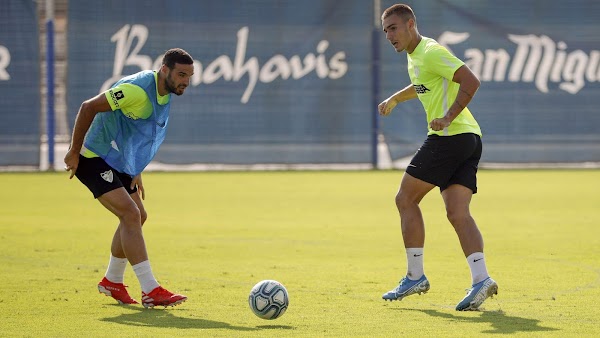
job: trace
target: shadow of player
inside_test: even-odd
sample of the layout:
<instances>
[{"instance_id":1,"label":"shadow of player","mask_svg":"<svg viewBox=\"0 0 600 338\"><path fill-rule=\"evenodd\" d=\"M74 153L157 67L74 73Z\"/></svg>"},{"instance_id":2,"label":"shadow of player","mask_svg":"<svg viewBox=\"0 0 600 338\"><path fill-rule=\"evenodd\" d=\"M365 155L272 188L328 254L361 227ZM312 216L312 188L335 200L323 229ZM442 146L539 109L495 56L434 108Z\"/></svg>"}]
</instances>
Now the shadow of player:
<instances>
[{"instance_id":1,"label":"shadow of player","mask_svg":"<svg viewBox=\"0 0 600 338\"><path fill-rule=\"evenodd\" d=\"M546 327L540 325L540 320L507 315L502 311L489 311L481 312L481 316L473 317L466 317L445 312L441 312L436 310L420 309L400 309L404 311L417 311L422 312L430 316L441 318L453 321L480 323L489 323L492 327L492 329L482 331L482 333L491 334L513 334L521 332L531 332L554 331L560 330L556 328Z\"/></svg>"},{"instance_id":2,"label":"shadow of player","mask_svg":"<svg viewBox=\"0 0 600 338\"><path fill-rule=\"evenodd\" d=\"M130 309L136 311L132 313L124 313L114 317L103 318L101 321L141 327L156 327L167 328L190 329L224 329L236 331L256 331L266 329L292 329L294 327L278 325L274 327L265 325L254 327L235 326L225 322L213 321L200 318L195 318L179 317L173 314L174 311L162 311L158 309L148 309L128 307Z\"/></svg>"}]
</instances>

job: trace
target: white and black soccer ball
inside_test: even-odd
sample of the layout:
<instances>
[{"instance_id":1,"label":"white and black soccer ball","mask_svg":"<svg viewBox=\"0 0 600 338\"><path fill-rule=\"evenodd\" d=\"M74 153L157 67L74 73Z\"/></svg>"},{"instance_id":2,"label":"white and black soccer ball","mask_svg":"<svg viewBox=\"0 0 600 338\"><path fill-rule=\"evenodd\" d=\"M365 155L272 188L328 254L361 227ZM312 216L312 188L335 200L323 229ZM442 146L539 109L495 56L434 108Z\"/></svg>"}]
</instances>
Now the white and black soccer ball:
<instances>
[{"instance_id":1,"label":"white and black soccer ball","mask_svg":"<svg viewBox=\"0 0 600 338\"><path fill-rule=\"evenodd\" d=\"M264 280L257 283L252 289L249 295L249 306L255 315L261 318L270 320L275 319L283 315L287 309L289 304L289 299L287 290L280 282L273 280Z\"/></svg>"}]
</instances>

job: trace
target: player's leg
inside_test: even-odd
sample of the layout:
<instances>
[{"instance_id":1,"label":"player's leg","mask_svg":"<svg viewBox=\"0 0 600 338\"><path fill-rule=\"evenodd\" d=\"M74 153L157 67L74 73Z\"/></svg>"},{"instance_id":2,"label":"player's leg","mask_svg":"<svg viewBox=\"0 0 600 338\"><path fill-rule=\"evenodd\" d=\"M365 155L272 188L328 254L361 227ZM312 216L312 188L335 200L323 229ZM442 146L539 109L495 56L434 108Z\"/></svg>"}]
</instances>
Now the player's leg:
<instances>
[{"instance_id":1,"label":"player's leg","mask_svg":"<svg viewBox=\"0 0 600 338\"><path fill-rule=\"evenodd\" d=\"M442 196L445 204L447 216L455 231L459 239L465 258L476 252L483 252L483 238L473 218L470 213L469 207L473 193L471 189L459 184L453 184L442 191Z\"/></svg>"},{"instance_id":2,"label":"player's leg","mask_svg":"<svg viewBox=\"0 0 600 338\"><path fill-rule=\"evenodd\" d=\"M401 182L400 188L396 196L396 205L400 214L403 238L404 242L406 248L422 248L425 240L424 222L419 205L424 196L436 186L439 186L444 183L450 178L455 167L452 153L448 153L444 147L448 142L447 137L442 137L435 135L430 135L416 153L412 159ZM447 166L451 166L449 170Z\"/></svg>"},{"instance_id":3,"label":"player's leg","mask_svg":"<svg viewBox=\"0 0 600 338\"><path fill-rule=\"evenodd\" d=\"M406 276L401 279L399 285L382 296L383 300L400 300L415 293L419 294L427 292L430 286L423 269L423 247L425 243L425 225L419 204L423 198L436 186L431 179L430 164L433 160L430 150L432 141L428 139L414 156L402 179L395 201L400 217L400 222L406 255L407 263L407 269Z\"/></svg>"},{"instance_id":4,"label":"player's leg","mask_svg":"<svg viewBox=\"0 0 600 338\"><path fill-rule=\"evenodd\" d=\"M148 258L143 261L139 262L135 264L132 263L132 267L140 283L143 292L148 293L155 289L155 288L159 287L159 283L154 276ZM129 194L130 198L134 201L137 207L140 212L140 226L143 226L147 218L147 214L145 208L138 192L136 191ZM129 179L127 182L127 186L130 186L131 182ZM126 241L122 241L121 245L126 245Z\"/></svg>"},{"instance_id":5,"label":"player's leg","mask_svg":"<svg viewBox=\"0 0 600 338\"><path fill-rule=\"evenodd\" d=\"M127 259L122 244L120 235L121 231L120 223L113 236L111 247L111 256L105 277L110 280L119 283L123 283L125 270L127 262ZM147 218L147 213L142 201L139 197L139 194L136 187L130 189L131 182L132 180L130 176L119 173L118 176L123 184L123 186L127 191L136 204L140 212L140 217L141 225L143 226Z\"/></svg>"},{"instance_id":6,"label":"player's leg","mask_svg":"<svg viewBox=\"0 0 600 338\"><path fill-rule=\"evenodd\" d=\"M382 296L383 300L400 300L407 296L417 293L424 293L428 291L430 287L428 280L424 274L423 261L423 250L425 238L424 222L419 204L425 195L436 186L432 184L414 177L408 173L405 173L398 192L395 199L396 205L400 215L403 239L407 257L407 273L405 277L401 279L399 285Z\"/></svg>"},{"instance_id":7,"label":"player's leg","mask_svg":"<svg viewBox=\"0 0 600 338\"><path fill-rule=\"evenodd\" d=\"M425 195L435 187L439 185L440 180L446 179L446 172L440 164L448 156L439 145L444 139L437 136L429 136L412 159L401 182L400 188L396 196L396 205L400 215L403 239L406 251L407 263L407 274L396 288L384 294L382 299L389 300L401 299L409 295L428 291L430 286L424 273L423 260L425 233L424 223L419 204Z\"/></svg>"},{"instance_id":8,"label":"player's leg","mask_svg":"<svg viewBox=\"0 0 600 338\"><path fill-rule=\"evenodd\" d=\"M108 266L105 274L105 278L112 282L117 283L124 283L124 275L128 261L124 252L120 238L120 234L121 228L119 223L116 229L112 239L111 248L111 253Z\"/></svg>"},{"instance_id":9,"label":"player's leg","mask_svg":"<svg viewBox=\"0 0 600 338\"><path fill-rule=\"evenodd\" d=\"M473 194L477 192L476 175L482 149L480 137L472 134L466 134L458 136L450 147L450 151L457 151L457 155L463 150L470 151L465 161L460 164L446 184L440 185L448 219L454 228L471 271L472 286L467 295L456 307L457 310L475 310L489 297L497 293L498 286L494 280L489 277L483 251L484 245L482 236L477 225L470 212L470 204Z\"/></svg>"},{"instance_id":10,"label":"player's leg","mask_svg":"<svg viewBox=\"0 0 600 338\"><path fill-rule=\"evenodd\" d=\"M419 205L424 196L436 186L432 184L414 177L405 172L399 190L395 198L395 203L400 215L401 223L401 227L405 248L423 248L425 239L424 220Z\"/></svg>"},{"instance_id":11,"label":"player's leg","mask_svg":"<svg viewBox=\"0 0 600 338\"><path fill-rule=\"evenodd\" d=\"M148 259L147 253L142 231L141 220L141 214L139 209L134 201L123 187L110 191L97 198L99 202L119 219L119 235L123 251L130 264L134 265Z\"/></svg>"},{"instance_id":12,"label":"player's leg","mask_svg":"<svg viewBox=\"0 0 600 338\"><path fill-rule=\"evenodd\" d=\"M93 193L94 197L99 199L106 194L119 189L123 189L123 184L115 170L108 165L105 161L98 157L88 158L80 156L79 166L76 173L77 178ZM120 303L125 304L134 304L138 302L131 298L127 292L126 287L123 283L123 276L127 263L122 247L111 250L111 255L108 268L104 278L98 285L98 289L102 293L112 297Z\"/></svg>"},{"instance_id":13,"label":"player's leg","mask_svg":"<svg viewBox=\"0 0 600 338\"><path fill-rule=\"evenodd\" d=\"M476 310L487 298L497 294L498 286L496 282L489 276L486 265L483 250L483 238L469 210L469 206L473 192L470 188L458 184L454 184L443 190L442 194L446 207L447 215L450 222L453 226L457 235L471 271L472 285L467 294L456 306L456 310L462 311L469 310Z\"/></svg>"},{"instance_id":14,"label":"player's leg","mask_svg":"<svg viewBox=\"0 0 600 338\"><path fill-rule=\"evenodd\" d=\"M139 209L124 187L121 187L110 191L98 197L100 203L119 218L119 224L111 245L111 257L105 278L98 285L99 291L111 296L121 303L132 304L138 303L130 297L126 290L122 280L127 261L133 265L138 261L147 261L147 255L144 241L141 229L141 218ZM157 287L158 284L152 276L151 278Z\"/></svg>"},{"instance_id":15,"label":"player's leg","mask_svg":"<svg viewBox=\"0 0 600 338\"><path fill-rule=\"evenodd\" d=\"M155 277L152 271L149 260L147 260L131 265L134 271L142 289L142 304L146 307L153 307L158 305L167 306L175 306L187 300L187 296L173 293L161 287ZM136 188L130 190L131 181L131 177L126 175L119 175L122 182L130 197L135 203L140 213L140 228L144 224L147 219L147 213L142 200ZM121 232L118 230L113 238L113 242L112 246L114 250L118 250L119 244L122 247L125 242L121 240ZM119 229L123 226L120 223Z\"/></svg>"},{"instance_id":16,"label":"player's leg","mask_svg":"<svg viewBox=\"0 0 600 338\"><path fill-rule=\"evenodd\" d=\"M121 225L119 224L113 236L111 247L111 255L114 257L124 259L126 260L126 256L123 247L120 234L121 232ZM147 219L147 213L143 204L137 192L135 192L130 194L130 196L133 200L137 206L140 212L140 221L142 227Z\"/></svg>"},{"instance_id":17,"label":"player's leg","mask_svg":"<svg viewBox=\"0 0 600 338\"><path fill-rule=\"evenodd\" d=\"M113 238L116 247L120 239L124 253L132 266L142 289L142 304L145 307L153 307L158 305L167 306L173 306L181 303L188 299L186 296L172 293L161 287L154 276L149 262L142 231L142 213L139 206L143 208L143 204L138 194L128 194L124 187L109 192L99 197L99 201L109 210L119 218L119 235Z\"/></svg>"}]
</instances>

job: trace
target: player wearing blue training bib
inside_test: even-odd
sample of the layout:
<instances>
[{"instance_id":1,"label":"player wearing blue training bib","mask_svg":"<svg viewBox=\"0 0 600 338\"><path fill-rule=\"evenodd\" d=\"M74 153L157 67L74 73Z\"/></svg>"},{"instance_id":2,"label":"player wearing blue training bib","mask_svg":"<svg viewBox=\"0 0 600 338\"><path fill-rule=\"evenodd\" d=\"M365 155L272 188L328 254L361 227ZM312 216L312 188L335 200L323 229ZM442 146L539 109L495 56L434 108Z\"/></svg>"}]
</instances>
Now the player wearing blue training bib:
<instances>
[{"instance_id":1,"label":"player wearing blue training bib","mask_svg":"<svg viewBox=\"0 0 600 338\"><path fill-rule=\"evenodd\" d=\"M142 201L146 196L140 175L156 154L165 137L169 116L171 94L182 95L189 84L194 69L192 57L181 48L169 49L164 55L160 71L147 70L122 78L110 89L82 103L75 122L70 148L65 157L65 169L71 171L70 179L75 176L89 189L102 205L119 219L119 225L113 237L110 260L105 276L98 285L98 290L122 304L138 304L136 300L130 297L123 282L127 261L131 264L142 289L141 303L144 307L173 306L186 301L186 296L170 292L159 285L151 270L142 230L147 215Z\"/></svg>"}]
</instances>

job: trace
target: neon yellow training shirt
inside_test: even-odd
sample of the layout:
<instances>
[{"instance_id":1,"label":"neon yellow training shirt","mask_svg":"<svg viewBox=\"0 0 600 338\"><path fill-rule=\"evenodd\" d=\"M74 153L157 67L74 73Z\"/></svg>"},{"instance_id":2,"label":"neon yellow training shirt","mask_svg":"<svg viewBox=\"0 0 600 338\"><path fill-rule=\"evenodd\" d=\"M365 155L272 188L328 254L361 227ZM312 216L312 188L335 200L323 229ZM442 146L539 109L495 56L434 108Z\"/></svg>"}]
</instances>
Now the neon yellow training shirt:
<instances>
[{"instance_id":1,"label":"neon yellow training shirt","mask_svg":"<svg viewBox=\"0 0 600 338\"><path fill-rule=\"evenodd\" d=\"M121 83L121 84L105 91L104 94L108 101L113 112L119 108L123 114L132 119L145 119L151 116L153 112L153 107L145 91L140 87L134 84L128 83ZM83 156L88 158L97 157L97 155L83 146L81 153ZM170 97L168 94L164 96L159 95L157 90L157 96L159 104L163 105L168 103ZM157 82L157 74L155 71L155 82Z\"/></svg>"},{"instance_id":2,"label":"neon yellow training shirt","mask_svg":"<svg viewBox=\"0 0 600 338\"><path fill-rule=\"evenodd\" d=\"M454 119L450 126L441 131L435 131L429 128L429 123L436 118L442 118L456 99L459 88L459 84L452 81L454 74L464 63L433 39L427 37L423 37L412 53L407 53L409 77L427 114L428 135L436 134L442 136L448 136L465 133L473 133L482 135L479 125L467 107Z\"/></svg>"}]
</instances>

